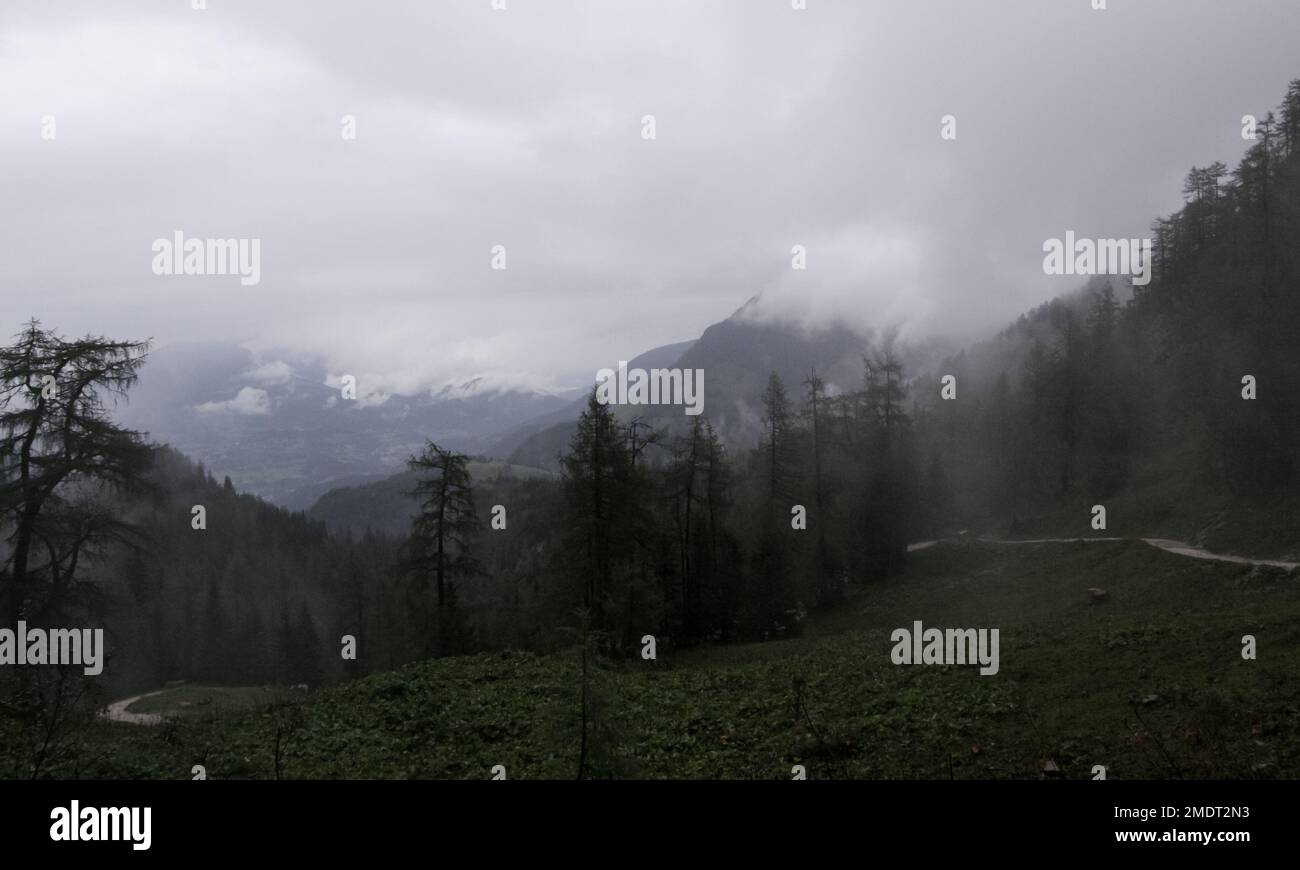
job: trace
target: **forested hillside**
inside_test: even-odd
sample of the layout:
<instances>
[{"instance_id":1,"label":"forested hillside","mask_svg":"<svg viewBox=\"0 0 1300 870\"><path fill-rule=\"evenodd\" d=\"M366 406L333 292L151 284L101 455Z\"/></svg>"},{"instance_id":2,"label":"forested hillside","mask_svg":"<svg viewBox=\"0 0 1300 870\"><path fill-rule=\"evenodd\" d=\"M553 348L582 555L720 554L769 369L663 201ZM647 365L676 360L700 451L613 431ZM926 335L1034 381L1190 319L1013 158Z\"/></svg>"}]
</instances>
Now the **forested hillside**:
<instances>
[{"instance_id":1,"label":"forested hillside","mask_svg":"<svg viewBox=\"0 0 1300 870\"><path fill-rule=\"evenodd\" d=\"M124 518L144 531L145 542L99 566L116 653L113 670L121 689L147 689L169 680L186 679L218 684L319 683L401 663L412 657L399 647L407 628L394 566L396 543L374 533L354 540L329 536L324 525L236 491L228 478L219 484L206 472L169 448L156 449L149 475L152 497L124 505ZM355 663L343 662L337 652L342 634L366 636L369 654ZM204 529L195 529L194 506L204 508Z\"/></svg>"},{"instance_id":2,"label":"forested hillside","mask_svg":"<svg viewBox=\"0 0 1300 870\"><path fill-rule=\"evenodd\" d=\"M1300 356L1295 352L1300 326L1300 81L1292 83L1278 113L1261 117L1256 140L1234 171L1217 161L1187 173L1184 208L1152 223L1154 278L1147 287L1120 286L1099 278L1084 293L1049 303L1026 315L997 338L948 361L916 383L919 441L932 477L953 491L952 511L934 518L935 531L968 526L995 533L1084 533L1090 505L1109 504L1110 530L1122 534L1168 532L1223 548L1282 554L1300 549L1296 477L1300 470ZM941 400L938 378L955 374L958 399Z\"/></svg>"}]
</instances>

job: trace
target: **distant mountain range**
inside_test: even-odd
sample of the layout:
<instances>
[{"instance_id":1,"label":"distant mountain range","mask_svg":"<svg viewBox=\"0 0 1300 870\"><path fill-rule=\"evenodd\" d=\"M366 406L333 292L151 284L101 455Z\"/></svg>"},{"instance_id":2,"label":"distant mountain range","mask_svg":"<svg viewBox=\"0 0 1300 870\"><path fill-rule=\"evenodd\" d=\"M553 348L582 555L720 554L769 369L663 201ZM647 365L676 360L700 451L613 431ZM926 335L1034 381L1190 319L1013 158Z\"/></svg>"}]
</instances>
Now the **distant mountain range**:
<instances>
[{"instance_id":1,"label":"distant mountain range","mask_svg":"<svg viewBox=\"0 0 1300 870\"><path fill-rule=\"evenodd\" d=\"M773 371L782 379L793 406L801 404L805 380L814 369L832 394L860 389L864 375L863 357L873 345L870 330L839 323L823 327L809 327L760 317L756 296L725 320L709 326L698 340L660 347L629 361L628 368L666 368L697 369L704 370L704 414L728 443L750 446L759 438L761 426L758 404ZM497 442L489 454L512 463L558 471L558 457L566 450L586 401L585 395L563 409L526 424ZM949 343L932 340L919 343L900 343L896 350L910 375L937 364L954 349ZM638 415L652 425L679 432L689 421L681 406L619 406L618 415L625 419ZM615 368L616 359L605 367Z\"/></svg>"},{"instance_id":2,"label":"distant mountain range","mask_svg":"<svg viewBox=\"0 0 1300 870\"><path fill-rule=\"evenodd\" d=\"M122 424L147 432L154 441L169 444L200 462L219 479L229 475L236 487L291 509L305 509L331 488L385 478L402 468L405 460L429 439L469 453L484 453L502 433L567 406L573 397L513 390L489 390L472 381L416 396L395 395L375 404L343 400L339 389L328 385L325 366L286 358L257 358L246 348L226 343L185 343L155 349L127 401L115 413Z\"/></svg>"},{"instance_id":3,"label":"distant mountain range","mask_svg":"<svg viewBox=\"0 0 1300 870\"><path fill-rule=\"evenodd\" d=\"M507 389L490 389L473 380L414 396L394 395L375 403L344 401L322 365L288 355L256 355L245 347L226 343L183 343L154 350L128 400L117 412L119 421L191 456L219 478L229 476L236 487L293 510L306 510L331 490L381 481L403 471L405 461L429 439L470 454L555 473L586 401L585 392L563 395ZM704 413L727 441L747 445L759 436L759 399L773 370L783 378L792 401L798 403L804 379L813 368L834 389L853 390L862 384L862 355L870 345L870 333L841 324L815 329L761 318L756 313L757 296L728 318L705 329L700 338L654 348L628 360L629 369L675 368L704 370ZM680 405L618 407L620 417L642 416L650 425L676 430L689 421ZM909 370L938 361L947 348L934 342L900 349ZM607 360L592 368L616 368L620 360Z\"/></svg>"}]
</instances>

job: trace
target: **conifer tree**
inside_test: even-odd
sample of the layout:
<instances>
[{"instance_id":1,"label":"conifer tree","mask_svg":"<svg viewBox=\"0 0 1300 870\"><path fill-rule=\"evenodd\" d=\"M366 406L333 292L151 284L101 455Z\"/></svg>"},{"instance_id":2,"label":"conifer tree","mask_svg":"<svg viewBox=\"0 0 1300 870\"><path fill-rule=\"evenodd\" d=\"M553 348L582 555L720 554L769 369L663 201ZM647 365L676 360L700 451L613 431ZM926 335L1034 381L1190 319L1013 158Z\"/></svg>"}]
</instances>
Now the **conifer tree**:
<instances>
[{"instance_id":1,"label":"conifer tree","mask_svg":"<svg viewBox=\"0 0 1300 870\"><path fill-rule=\"evenodd\" d=\"M419 500L419 511L412 521L410 545L412 566L425 578L432 577L436 585L436 600L439 610L454 606L457 582L471 578L479 573L479 564L475 556L474 540L481 528L475 505L466 455L443 448L430 440L421 454L408 460L408 467L421 475L410 495Z\"/></svg>"}]
</instances>

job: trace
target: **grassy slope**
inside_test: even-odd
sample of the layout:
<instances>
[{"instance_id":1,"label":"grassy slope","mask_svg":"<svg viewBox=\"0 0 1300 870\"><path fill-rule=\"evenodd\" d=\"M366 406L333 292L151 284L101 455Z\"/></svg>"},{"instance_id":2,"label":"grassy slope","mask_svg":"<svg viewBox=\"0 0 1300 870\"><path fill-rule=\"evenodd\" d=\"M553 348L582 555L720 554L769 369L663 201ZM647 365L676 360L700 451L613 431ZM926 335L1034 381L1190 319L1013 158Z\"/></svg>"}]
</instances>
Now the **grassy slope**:
<instances>
[{"instance_id":1,"label":"grassy slope","mask_svg":"<svg viewBox=\"0 0 1300 870\"><path fill-rule=\"evenodd\" d=\"M804 763L810 777L1039 778L1048 759L1068 778L1088 778L1094 764L1107 765L1109 777L1300 777L1300 577L1185 559L1132 542L998 547L948 543L915 554L907 577L863 591L845 609L817 620L801 638L774 643L708 648L597 671L592 684L599 726L592 735L591 765L596 774L622 777L789 778L791 764ZM284 777L489 777L492 765L505 764L510 778L573 777L576 767L578 653L550 656L504 653L426 662L319 693L302 706L300 724L284 742ZM188 778L191 764L203 762L212 778L272 777L275 731L298 721L283 707L211 723L190 721L160 728L101 723L94 736L101 759L81 775ZM889 633L916 620L935 627L995 627L1001 629L1001 673L983 678L972 668L892 666ZM1258 638L1259 661L1242 660L1239 639L1248 632ZM1085 588L1109 589L1111 602L1089 608ZM795 697L801 691L809 718L796 719Z\"/></svg>"}]
</instances>

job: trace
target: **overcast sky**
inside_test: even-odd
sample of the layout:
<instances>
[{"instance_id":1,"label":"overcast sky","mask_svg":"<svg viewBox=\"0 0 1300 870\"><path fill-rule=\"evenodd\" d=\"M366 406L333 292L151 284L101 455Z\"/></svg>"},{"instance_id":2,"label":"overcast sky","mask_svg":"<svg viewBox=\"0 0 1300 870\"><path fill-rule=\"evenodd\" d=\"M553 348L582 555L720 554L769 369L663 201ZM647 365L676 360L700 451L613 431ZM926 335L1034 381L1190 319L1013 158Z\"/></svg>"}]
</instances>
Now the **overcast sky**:
<instances>
[{"instance_id":1,"label":"overcast sky","mask_svg":"<svg viewBox=\"0 0 1300 870\"><path fill-rule=\"evenodd\" d=\"M1300 70L1300 2L1289 0L1110 0L1102 13L1087 0L814 0L796 12L788 0L510 0L501 12L488 0L208 0L205 12L185 0L2 0L0 17L0 326L10 335L32 314L66 332L155 338L159 344L211 338L312 352L387 389L409 391L475 375L545 388L589 382L595 371L657 345L692 337L760 292L770 312L930 334L990 329L1075 283L1042 275L1043 241L1071 230L1090 238L1143 236L1152 217L1174 210L1187 168L1241 156L1240 116L1272 109ZM242 287L237 277L154 276L152 242L182 229L187 237L261 239L261 284ZM791 270L791 246L807 246L808 271ZM957 140L939 138L942 115L957 116ZM491 270L491 248L505 245L508 269ZM342 115L356 116L356 141L341 137ZM657 139L642 139L642 116L655 115ZM42 116L55 116L56 139L42 139Z\"/></svg>"}]
</instances>

